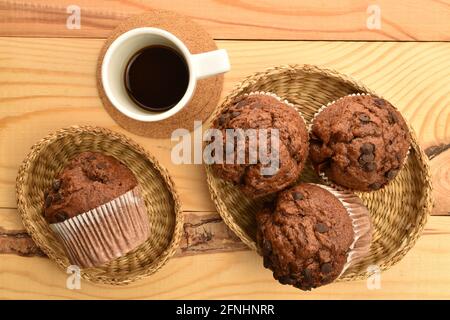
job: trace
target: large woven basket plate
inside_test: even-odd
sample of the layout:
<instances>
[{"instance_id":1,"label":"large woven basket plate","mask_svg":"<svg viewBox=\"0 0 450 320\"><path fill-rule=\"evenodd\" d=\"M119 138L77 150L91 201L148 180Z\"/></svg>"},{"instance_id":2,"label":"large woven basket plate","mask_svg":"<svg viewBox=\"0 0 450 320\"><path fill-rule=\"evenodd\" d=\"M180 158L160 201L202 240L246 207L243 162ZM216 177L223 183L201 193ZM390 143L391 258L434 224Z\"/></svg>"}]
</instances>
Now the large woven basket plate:
<instances>
[{"instance_id":1,"label":"large woven basket plate","mask_svg":"<svg viewBox=\"0 0 450 320\"><path fill-rule=\"evenodd\" d=\"M370 212L373 225L373 238L369 255L362 261L345 272L338 280L353 280L366 278L375 270L385 270L400 260L415 243L425 224L432 207L431 188L431 180L426 156L419 146L414 132L411 128L412 144L406 164L394 181L382 190L369 193L358 193ZM217 116L232 99L242 94L258 91L272 92L296 105L308 124L317 110L323 105L346 95L354 93L366 93L379 96L361 84L332 70L324 69L308 65L294 65L277 67L249 76L232 91L214 113L213 117ZM238 188L214 176L210 166L206 167L209 189L218 211L228 226L251 248L256 250L256 231L255 214L267 199L253 200L246 198ZM308 162L300 180L307 182L322 183Z\"/></svg>"},{"instance_id":2,"label":"large woven basket plate","mask_svg":"<svg viewBox=\"0 0 450 320\"><path fill-rule=\"evenodd\" d=\"M53 233L42 215L44 199L44 192L48 191L54 178L76 154L85 151L95 151L114 156L128 167L136 176L147 208L150 225L150 236L146 242L125 255L110 262L102 267L81 269L81 278L99 283L119 285L129 283L152 274L165 264L168 259L176 250L181 237L182 223L182 216L180 202L171 179L164 168L140 146L124 136L106 129L95 127L80 127L76 126L60 130L44 138L34 146L20 168L16 183L18 205L18 209L25 227L28 232L39 247L64 270L70 265L69 260L64 251L63 247Z\"/></svg>"}]
</instances>

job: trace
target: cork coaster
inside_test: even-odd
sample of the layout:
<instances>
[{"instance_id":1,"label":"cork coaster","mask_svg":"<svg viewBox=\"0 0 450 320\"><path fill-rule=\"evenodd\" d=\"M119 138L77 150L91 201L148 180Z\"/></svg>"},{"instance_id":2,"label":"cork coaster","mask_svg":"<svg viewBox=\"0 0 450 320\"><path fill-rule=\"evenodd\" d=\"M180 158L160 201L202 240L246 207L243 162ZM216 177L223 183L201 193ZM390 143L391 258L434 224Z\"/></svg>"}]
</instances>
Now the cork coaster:
<instances>
[{"instance_id":1,"label":"cork coaster","mask_svg":"<svg viewBox=\"0 0 450 320\"><path fill-rule=\"evenodd\" d=\"M101 67L104 56L111 43L123 33L135 28L144 27L154 27L163 29L173 34L185 43L190 52L193 54L216 50L217 46L212 38L205 30L188 18L170 11L158 10L153 10L142 15L134 16L126 20L115 29L107 40L100 53L97 68L97 86L100 97L106 110L113 119L123 128L135 134L155 138L165 138L170 137L172 131L178 128L185 128L191 131L194 129L194 120L200 120L204 122L209 118L219 101L223 85L223 75L219 75L200 80L198 81L195 93L190 103L179 112L165 120L154 122L144 122L135 120L126 116L119 111L111 104L104 91L101 79Z\"/></svg>"}]
</instances>

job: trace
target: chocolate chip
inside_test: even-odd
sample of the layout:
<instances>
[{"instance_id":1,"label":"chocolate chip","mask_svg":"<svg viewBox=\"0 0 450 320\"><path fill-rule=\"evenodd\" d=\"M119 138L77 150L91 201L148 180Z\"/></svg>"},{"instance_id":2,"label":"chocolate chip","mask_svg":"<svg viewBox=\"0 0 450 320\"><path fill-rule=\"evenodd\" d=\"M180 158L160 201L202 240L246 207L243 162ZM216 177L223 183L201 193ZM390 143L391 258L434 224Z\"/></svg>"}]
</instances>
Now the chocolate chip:
<instances>
[{"instance_id":1,"label":"chocolate chip","mask_svg":"<svg viewBox=\"0 0 450 320\"><path fill-rule=\"evenodd\" d=\"M370 154L363 154L359 157L358 162L362 165L364 165L369 162L373 161L375 158L374 154L372 153L368 153Z\"/></svg>"},{"instance_id":2,"label":"chocolate chip","mask_svg":"<svg viewBox=\"0 0 450 320\"><path fill-rule=\"evenodd\" d=\"M286 284L291 285L295 284L297 282L296 279L292 278L288 276L281 276L283 277L279 277L278 280L281 284L286 285Z\"/></svg>"},{"instance_id":3,"label":"chocolate chip","mask_svg":"<svg viewBox=\"0 0 450 320\"><path fill-rule=\"evenodd\" d=\"M52 185L52 189L56 192L60 189L61 185L61 180L58 179L54 180L54 181Z\"/></svg>"},{"instance_id":4,"label":"chocolate chip","mask_svg":"<svg viewBox=\"0 0 450 320\"><path fill-rule=\"evenodd\" d=\"M67 213L66 213L62 211L60 212L58 212L55 216L55 217L58 222L62 222L68 219Z\"/></svg>"},{"instance_id":5,"label":"chocolate chip","mask_svg":"<svg viewBox=\"0 0 450 320\"><path fill-rule=\"evenodd\" d=\"M235 112L232 112L231 117L234 118L240 115L241 113L237 111L233 111Z\"/></svg>"},{"instance_id":6,"label":"chocolate chip","mask_svg":"<svg viewBox=\"0 0 450 320\"><path fill-rule=\"evenodd\" d=\"M306 269L303 270L302 273L304 280L304 281L309 282L310 282L314 279L312 279L312 274L310 270L306 268Z\"/></svg>"},{"instance_id":7,"label":"chocolate chip","mask_svg":"<svg viewBox=\"0 0 450 320\"><path fill-rule=\"evenodd\" d=\"M366 114L360 114L359 116L359 120L364 123L366 123L370 122L370 117Z\"/></svg>"},{"instance_id":8,"label":"chocolate chip","mask_svg":"<svg viewBox=\"0 0 450 320\"><path fill-rule=\"evenodd\" d=\"M368 162L363 165L363 167L364 171L369 172L371 172L375 170L376 169L376 165L375 162Z\"/></svg>"},{"instance_id":9,"label":"chocolate chip","mask_svg":"<svg viewBox=\"0 0 450 320\"><path fill-rule=\"evenodd\" d=\"M56 201L57 202L63 199L62 195L60 193L56 193L53 197L53 201Z\"/></svg>"},{"instance_id":10,"label":"chocolate chip","mask_svg":"<svg viewBox=\"0 0 450 320\"><path fill-rule=\"evenodd\" d=\"M98 169L102 169L106 168L106 163L104 162L100 162L96 164L96 166Z\"/></svg>"},{"instance_id":11,"label":"chocolate chip","mask_svg":"<svg viewBox=\"0 0 450 320\"><path fill-rule=\"evenodd\" d=\"M307 285L306 285L303 283L297 283L297 284L293 286L297 288L298 288L304 291L310 291L314 288L313 287L311 284Z\"/></svg>"},{"instance_id":12,"label":"chocolate chip","mask_svg":"<svg viewBox=\"0 0 450 320\"><path fill-rule=\"evenodd\" d=\"M278 279L277 279L280 283L284 285L285 284L287 284L287 282L285 282L285 278L286 279L288 278L285 276L280 276L282 277L278 277Z\"/></svg>"},{"instance_id":13,"label":"chocolate chip","mask_svg":"<svg viewBox=\"0 0 450 320\"><path fill-rule=\"evenodd\" d=\"M373 190L378 190L381 186L381 184L377 182L371 184L370 183L369 188Z\"/></svg>"},{"instance_id":14,"label":"chocolate chip","mask_svg":"<svg viewBox=\"0 0 450 320\"><path fill-rule=\"evenodd\" d=\"M388 171L387 171L385 175L387 179L392 180L397 175L398 171L398 169L392 169Z\"/></svg>"},{"instance_id":15,"label":"chocolate chip","mask_svg":"<svg viewBox=\"0 0 450 320\"><path fill-rule=\"evenodd\" d=\"M374 153L375 149L375 145L371 143L363 143L360 148L360 152L364 154L369 154Z\"/></svg>"},{"instance_id":16,"label":"chocolate chip","mask_svg":"<svg viewBox=\"0 0 450 320\"><path fill-rule=\"evenodd\" d=\"M374 98L374 104L380 107L385 105L386 104L385 100L380 98L376 98L375 100Z\"/></svg>"},{"instance_id":17,"label":"chocolate chip","mask_svg":"<svg viewBox=\"0 0 450 320\"><path fill-rule=\"evenodd\" d=\"M266 240L264 240L263 245L263 249L262 247L263 253L263 255L267 255L271 253L272 251L272 245L270 241Z\"/></svg>"},{"instance_id":18,"label":"chocolate chip","mask_svg":"<svg viewBox=\"0 0 450 320\"><path fill-rule=\"evenodd\" d=\"M49 208L52 203L53 199L54 198L50 195L48 195L45 200L45 207L48 208Z\"/></svg>"},{"instance_id":19,"label":"chocolate chip","mask_svg":"<svg viewBox=\"0 0 450 320\"><path fill-rule=\"evenodd\" d=\"M314 228L315 230L316 231L320 233L324 233L328 231L329 229L327 225L323 223L317 223Z\"/></svg>"},{"instance_id":20,"label":"chocolate chip","mask_svg":"<svg viewBox=\"0 0 450 320\"><path fill-rule=\"evenodd\" d=\"M332 270L332 265L329 263L325 263L321 265L321 272L325 274L330 273Z\"/></svg>"},{"instance_id":21,"label":"chocolate chip","mask_svg":"<svg viewBox=\"0 0 450 320\"><path fill-rule=\"evenodd\" d=\"M219 116L218 121L219 125L223 125L225 123L226 119L224 115L220 115L220 118Z\"/></svg>"},{"instance_id":22,"label":"chocolate chip","mask_svg":"<svg viewBox=\"0 0 450 320\"><path fill-rule=\"evenodd\" d=\"M302 193L298 192L294 192L293 195L294 200L299 201L297 200L302 200L304 199L304 195Z\"/></svg>"},{"instance_id":23,"label":"chocolate chip","mask_svg":"<svg viewBox=\"0 0 450 320\"><path fill-rule=\"evenodd\" d=\"M397 119L395 115L391 112L389 112L388 115L388 121L390 125L391 123L391 125L397 122Z\"/></svg>"},{"instance_id":24,"label":"chocolate chip","mask_svg":"<svg viewBox=\"0 0 450 320\"><path fill-rule=\"evenodd\" d=\"M271 260L266 256L264 256L263 259L263 264L264 268L270 268L272 265Z\"/></svg>"}]
</instances>

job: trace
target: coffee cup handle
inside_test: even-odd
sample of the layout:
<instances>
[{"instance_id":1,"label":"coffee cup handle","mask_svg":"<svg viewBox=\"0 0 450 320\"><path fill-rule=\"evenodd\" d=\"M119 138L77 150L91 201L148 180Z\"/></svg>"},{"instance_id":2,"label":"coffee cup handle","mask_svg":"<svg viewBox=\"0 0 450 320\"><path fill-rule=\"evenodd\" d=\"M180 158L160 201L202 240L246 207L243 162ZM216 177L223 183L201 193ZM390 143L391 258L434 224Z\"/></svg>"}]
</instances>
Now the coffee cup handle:
<instances>
[{"instance_id":1,"label":"coffee cup handle","mask_svg":"<svg viewBox=\"0 0 450 320\"><path fill-rule=\"evenodd\" d=\"M230 64L227 52L224 48L219 50L211 51L203 53L197 54L192 55L192 63L195 70L196 78L201 79L222 73L224 73L230 70Z\"/></svg>"}]
</instances>

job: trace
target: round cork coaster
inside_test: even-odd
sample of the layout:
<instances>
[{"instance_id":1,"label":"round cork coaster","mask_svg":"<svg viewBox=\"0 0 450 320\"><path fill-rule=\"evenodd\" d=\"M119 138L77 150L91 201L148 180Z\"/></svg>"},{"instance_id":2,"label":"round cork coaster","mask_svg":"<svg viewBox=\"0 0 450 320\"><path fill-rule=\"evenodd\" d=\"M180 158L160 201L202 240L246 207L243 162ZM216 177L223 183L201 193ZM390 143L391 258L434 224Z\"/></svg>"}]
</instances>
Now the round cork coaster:
<instances>
[{"instance_id":1,"label":"round cork coaster","mask_svg":"<svg viewBox=\"0 0 450 320\"><path fill-rule=\"evenodd\" d=\"M153 10L142 15L134 16L126 20L117 27L108 38L100 53L97 68L97 86L100 97L106 110L113 119L123 128L135 134L155 138L165 138L170 137L172 131L178 128L185 128L191 131L194 129L194 121L199 120L205 122L218 104L223 86L223 74L200 80L198 80L195 93L190 103L179 112L168 119L156 122L143 122L132 119L124 115L113 106L107 97L102 86L101 75L101 67L104 56L111 43L123 33L135 28L144 27L154 27L163 29L173 34L185 43L191 53L194 54L216 50L217 46L212 38L205 30L188 18L170 11L158 10Z\"/></svg>"}]
</instances>

